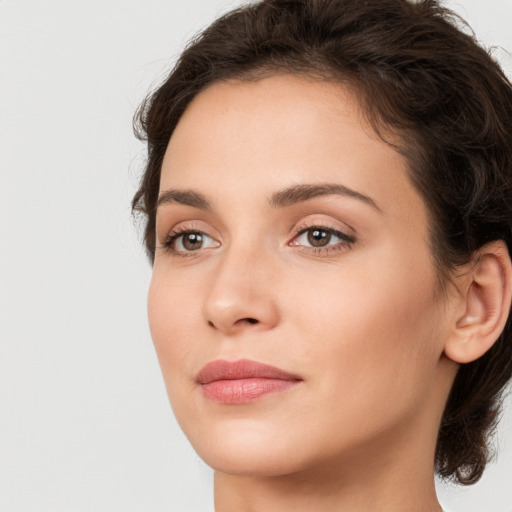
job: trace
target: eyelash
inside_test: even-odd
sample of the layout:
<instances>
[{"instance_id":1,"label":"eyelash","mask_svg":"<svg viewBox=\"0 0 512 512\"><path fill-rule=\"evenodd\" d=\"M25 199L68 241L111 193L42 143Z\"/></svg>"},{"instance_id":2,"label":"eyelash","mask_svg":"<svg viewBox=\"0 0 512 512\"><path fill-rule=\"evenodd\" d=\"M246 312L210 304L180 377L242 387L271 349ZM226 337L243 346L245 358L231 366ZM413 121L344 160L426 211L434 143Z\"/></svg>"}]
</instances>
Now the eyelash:
<instances>
[{"instance_id":1,"label":"eyelash","mask_svg":"<svg viewBox=\"0 0 512 512\"><path fill-rule=\"evenodd\" d=\"M199 250L195 251L179 251L175 249L174 245L179 238L185 235L190 234L200 234L209 238L212 238L202 231L198 229L188 228L179 228L170 232L165 238L162 244L162 247L165 251L170 253L174 256L183 258L192 257L196 256Z\"/></svg>"},{"instance_id":2,"label":"eyelash","mask_svg":"<svg viewBox=\"0 0 512 512\"><path fill-rule=\"evenodd\" d=\"M356 241L355 237L336 229L323 225L309 225L305 224L297 227L292 240L288 245L294 246L305 252L313 253L315 255L329 255L329 254L350 248ZM306 233L314 230L326 232L339 238L342 242L339 242L333 245L327 245L323 247L316 247L299 245L293 243L297 238Z\"/></svg>"},{"instance_id":3,"label":"eyelash","mask_svg":"<svg viewBox=\"0 0 512 512\"><path fill-rule=\"evenodd\" d=\"M300 250L318 255L327 255L333 252L350 248L356 241L355 237L333 228L327 226L317 225L302 225L297 227L292 239L288 244L289 246L296 247ZM184 228L179 228L169 233L165 238L162 244L162 248L166 251L177 257L184 258L197 256L200 249L193 251L178 251L174 246L180 237L189 234L197 233L212 239L209 235L198 229ZM306 246L293 243L297 238L306 233L314 230L323 231L338 238L343 241L333 245L327 245L324 247L318 247Z\"/></svg>"}]
</instances>

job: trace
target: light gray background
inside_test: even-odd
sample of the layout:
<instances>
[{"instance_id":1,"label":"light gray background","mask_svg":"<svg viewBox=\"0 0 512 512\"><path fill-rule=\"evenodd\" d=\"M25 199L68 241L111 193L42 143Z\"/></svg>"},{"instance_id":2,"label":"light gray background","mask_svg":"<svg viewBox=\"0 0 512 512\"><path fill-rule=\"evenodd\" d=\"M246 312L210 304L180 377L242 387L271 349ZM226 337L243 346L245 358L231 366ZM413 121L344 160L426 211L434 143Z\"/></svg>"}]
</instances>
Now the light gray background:
<instances>
[{"instance_id":1,"label":"light gray background","mask_svg":"<svg viewBox=\"0 0 512 512\"><path fill-rule=\"evenodd\" d=\"M131 219L129 205L142 164L143 146L132 137L130 117L147 90L173 62L187 40L216 16L241 1L213 0L0 0L0 508L0 512L211 512L211 473L196 456L172 418L146 324L145 299L150 272ZM500 458L476 487L462 490L440 487L439 491L446 507L454 512L512 512L512 404L509 398L499 436ZM512 49L512 0L448 2L467 17L484 43ZM512 59L501 49L496 54L512 75Z\"/></svg>"}]
</instances>

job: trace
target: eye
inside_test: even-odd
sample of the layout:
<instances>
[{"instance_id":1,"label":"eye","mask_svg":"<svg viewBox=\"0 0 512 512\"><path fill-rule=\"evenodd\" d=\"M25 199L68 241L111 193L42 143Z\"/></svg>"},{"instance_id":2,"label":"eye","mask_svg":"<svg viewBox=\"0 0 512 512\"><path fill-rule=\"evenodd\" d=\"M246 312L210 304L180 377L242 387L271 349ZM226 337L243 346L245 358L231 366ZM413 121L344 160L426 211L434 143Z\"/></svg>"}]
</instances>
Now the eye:
<instances>
[{"instance_id":1,"label":"eye","mask_svg":"<svg viewBox=\"0 0 512 512\"><path fill-rule=\"evenodd\" d=\"M324 248L327 250L337 248L343 248L349 246L355 242L355 238L340 231L331 228L319 226L313 226L301 229L290 243L290 245L321 250Z\"/></svg>"},{"instance_id":2,"label":"eye","mask_svg":"<svg viewBox=\"0 0 512 512\"><path fill-rule=\"evenodd\" d=\"M194 230L181 230L170 233L167 237L163 245L169 251L177 254L184 255L187 253L195 252L201 249L217 247L221 244L203 232Z\"/></svg>"}]
</instances>

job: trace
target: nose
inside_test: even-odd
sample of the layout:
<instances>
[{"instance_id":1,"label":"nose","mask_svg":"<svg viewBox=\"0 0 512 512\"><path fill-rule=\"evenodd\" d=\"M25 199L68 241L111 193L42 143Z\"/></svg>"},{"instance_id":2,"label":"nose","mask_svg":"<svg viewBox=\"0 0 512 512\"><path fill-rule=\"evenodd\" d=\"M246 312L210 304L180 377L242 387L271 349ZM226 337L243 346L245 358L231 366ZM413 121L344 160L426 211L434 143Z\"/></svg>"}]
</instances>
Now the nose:
<instances>
[{"instance_id":1,"label":"nose","mask_svg":"<svg viewBox=\"0 0 512 512\"><path fill-rule=\"evenodd\" d=\"M231 247L220 258L204 302L204 317L210 327L226 335L234 335L248 330L255 331L262 331L271 329L277 325L279 320L279 309L277 303L276 276L277 269L272 260L272 256L248 247L240 248Z\"/></svg>"}]
</instances>

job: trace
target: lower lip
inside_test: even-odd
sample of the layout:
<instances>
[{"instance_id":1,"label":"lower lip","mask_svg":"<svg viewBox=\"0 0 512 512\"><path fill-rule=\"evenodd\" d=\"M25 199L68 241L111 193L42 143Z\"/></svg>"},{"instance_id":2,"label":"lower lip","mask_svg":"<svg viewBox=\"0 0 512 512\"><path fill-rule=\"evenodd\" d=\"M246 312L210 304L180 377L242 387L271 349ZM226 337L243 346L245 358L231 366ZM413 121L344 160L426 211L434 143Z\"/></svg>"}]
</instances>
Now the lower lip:
<instances>
[{"instance_id":1,"label":"lower lip","mask_svg":"<svg viewBox=\"0 0 512 512\"><path fill-rule=\"evenodd\" d=\"M266 395L287 390L296 385L300 381L296 380L289 380L265 378L246 378L248 379L222 380L215 381L202 385L203 394L207 398L215 402L225 404L239 404L248 403L261 398Z\"/></svg>"}]
</instances>

